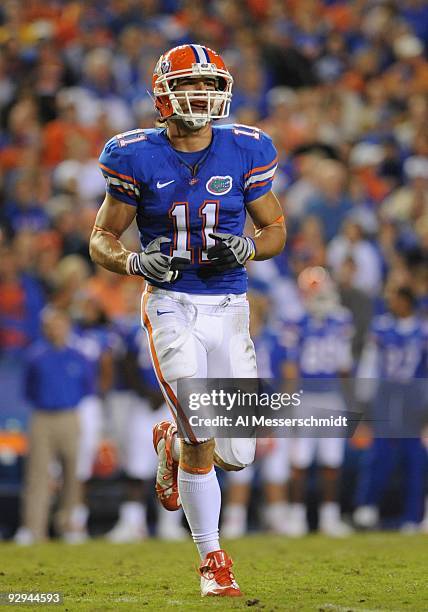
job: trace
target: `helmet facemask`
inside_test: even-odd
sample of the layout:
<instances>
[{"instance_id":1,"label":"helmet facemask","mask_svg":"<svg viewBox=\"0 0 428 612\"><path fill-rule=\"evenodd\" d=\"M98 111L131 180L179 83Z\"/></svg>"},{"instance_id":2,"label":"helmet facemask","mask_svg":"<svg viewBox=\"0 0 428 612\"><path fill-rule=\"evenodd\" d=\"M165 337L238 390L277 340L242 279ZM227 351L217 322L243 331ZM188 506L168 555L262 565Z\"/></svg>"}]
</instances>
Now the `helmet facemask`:
<instances>
[{"instance_id":1,"label":"helmet facemask","mask_svg":"<svg viewBox=\"0 0 428 612\"><path fill-rule=\"evenodd\" d=\"M200 64L194 63L191 70L185 69L162 74L157 77L154 89L155 98L167 97L170 103L172 111L169 116L181 120L189 129L197 130L203 127L213 120L228 117L232 95L231 91L233 82L233 78L227 70L222 70L214 64ZM187 90L180 90L180 79L191 79L192 77L198 80L205 79L215 79L216 83L215 89Z\"/></svg>"}]
</instances>

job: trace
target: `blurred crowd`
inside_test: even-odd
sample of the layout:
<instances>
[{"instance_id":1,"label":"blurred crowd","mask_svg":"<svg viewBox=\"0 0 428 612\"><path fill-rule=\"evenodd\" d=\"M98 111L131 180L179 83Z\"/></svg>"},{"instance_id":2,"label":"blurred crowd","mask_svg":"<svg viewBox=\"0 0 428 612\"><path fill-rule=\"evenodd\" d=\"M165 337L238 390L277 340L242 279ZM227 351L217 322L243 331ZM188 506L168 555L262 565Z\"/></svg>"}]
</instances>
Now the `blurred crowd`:
<instances>
[{"instance_id":1,"label":"blurred crowd","mask_svg":"<svg viewBox=\"0 0 428 612\"><path fill-rule=\"evenodd\" d=\"M5 0L0 7L0 375L2 382L0 428L7 432L28 424L28 399L38 397L34 388L24 394L23 378L30 359L28 351L44 334L49 342L56 324L83 341L96 384L80 395L94 398L101 405L91 409L98 433L88 437L97 445L106 433L121 431L127 442L117 442L118 447L148 449L151 443L131 442L123 431L132 419L123 407L125 395L143 402L144 424L161 403L152 383L142 384L137 373L146 367L135 343L142 280L119 276L93 265L88 254L88 238L106 187L98 166L98 157L105 142L114 134L139 127L153 127L156 118L150 93L152 70L160 54L179 43L198 42L221 52L235 80L229 122L259 126L272 137L280 155L274 186L287 219L288 241L285 252L273 261L254 264L249 271L252 289L270 298L266 320L272 324L300 308L296 279L307 267L328 267L343 303L353 314L353 373L358 365L373 316L388 312L388 293L406 290L414 313L425 319L428 305L428 6L424 0L220 0L193 2L186 0ZM119 530L111 538L144 536L141 482L153 477L153 468L131 468L129 457L121 462L128 481ZM86 524L85 493L80 486L65 503L79 527ZM132 227L123 238L127 247L139 251L137 231ZM181 537L181 526L159 519L165 534ZM47 533L41 508L38 538ZM131 523L137 526L130 536L119 531ZM91 478L92 467L85 467L82 483ZM134 371L129 371L130 355L134 355ZM71 528L63 523L59 530L67 534ZM369 446L370 430L361 436ZM95 460L96 449L87 452Z\"/></svg>"}]
</instances>

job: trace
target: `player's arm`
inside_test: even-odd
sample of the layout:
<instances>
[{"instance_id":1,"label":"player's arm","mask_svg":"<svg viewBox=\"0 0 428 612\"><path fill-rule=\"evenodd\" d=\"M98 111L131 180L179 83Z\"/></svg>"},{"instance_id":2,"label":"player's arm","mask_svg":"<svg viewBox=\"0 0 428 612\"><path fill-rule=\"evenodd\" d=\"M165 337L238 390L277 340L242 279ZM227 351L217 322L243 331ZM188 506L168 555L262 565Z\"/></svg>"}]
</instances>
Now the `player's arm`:
<instances>
[{"instance_id":1,"label":"player's arm","mask_svg":"<svg viewBox=\"0 0 428 612\"><path fill-rule=\"evenodd\" d=\"M90 256L94 262L111 271L121 274L139 275L151 280L162 282L172 282L178 278L180 266L184 262L179 258L172 258L161 252L161 244L171 240L165 237L159 237L154 240L140 253L129 252L120 241L120 237L133 221L136 213L136 208L120 201L107 193L104 201L98 212L90 240L89 247Z\"/></svg>"},{"instance_id":2,"label":"player's arm","mask_svg":"<svg viewBox=\"0 0 428 612\"><path fill-rule=\"evenodd\" d=\"M221 272L241 266L251 259L260 260L268 259L280 253L284 247L286 238L286 233L284 219L280 205L275 195L270 190L247 205L247 209L256 227L255 237L230 235L216 232L209 235L217 240L217 244L208 250L208 257L212 263L212 269Z\"/></svg>"},{"instance_id":3,"label":"player's arm","mask_svg":"<svg viewBox=\"0 0 428 612\"><path fill-rule=\"evenodd\" d=\"M255 226L255 236L253 240L255 247L254 260L265 260L273 257L277 255L283 250L286 240L286 230L283 213L279 202L273 192L270 191L247 205L247 210Z\"/></svg>"},{"instance_id":4,"label":"player's arm","mask_svg":"<svg viewBox=\"0 0 428 612\"><path fill-rule=\"evenodd\" d=\"M91 258L94 262L111 271L121 274L128 274L127 267L127 261L131 252L127 250L121 242L120 237L131 224L136 214L136 208L120 201L107 193L103 203L98 212L89 242L89 250Z\"/></svg>"}]
</instances>

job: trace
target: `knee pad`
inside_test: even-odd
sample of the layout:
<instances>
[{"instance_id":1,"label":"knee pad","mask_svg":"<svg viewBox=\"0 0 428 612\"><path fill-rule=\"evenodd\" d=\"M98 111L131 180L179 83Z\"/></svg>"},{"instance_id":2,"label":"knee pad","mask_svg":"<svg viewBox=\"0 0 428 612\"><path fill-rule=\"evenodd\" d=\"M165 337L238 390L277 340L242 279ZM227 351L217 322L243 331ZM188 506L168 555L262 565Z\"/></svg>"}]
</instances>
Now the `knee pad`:
<instances>
[{"instance_id":1,"label":"knee pad","mask_svg":"<svg viewBox=\"0 0 428 612\"><path fill-rule=\"evenodd\" d=\"M215 448L215 452L224 463L234 467L236 469L241 469L253 463L255 457L256 443L256 438L232 438L228 439L216 439Z\"/></svg>"}]
</instances>

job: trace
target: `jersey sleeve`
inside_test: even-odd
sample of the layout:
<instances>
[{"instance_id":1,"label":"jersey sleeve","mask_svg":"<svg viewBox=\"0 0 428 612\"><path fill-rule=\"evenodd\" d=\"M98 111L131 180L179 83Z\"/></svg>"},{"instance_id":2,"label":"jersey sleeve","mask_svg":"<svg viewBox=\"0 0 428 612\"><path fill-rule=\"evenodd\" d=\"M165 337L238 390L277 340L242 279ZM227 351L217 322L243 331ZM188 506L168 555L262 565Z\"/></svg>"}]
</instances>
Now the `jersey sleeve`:
<instances>
[{"instance_id":1,"label":"jersey sleeve","mask_svg":"<svg viewBox=\"0 0 428 612\"><path fill-rule=\"evenodd\" d=\"M273 362L280 365L284 362L288 360L288 352L287 347L284 343L284 338L280 335L282 334L278 334L273 336L272 356L271 354Z\"/></svg>"},{"instance_id":2,"label":"jersey sleeve","mask_svg":"<svg viewBox=\"0 0 428 612\"><path fill-rule=\"evenodd\" d=\"M129 329L124 338L124 343L126 348L126 352L133 355L138 356L140 352L139 340L139 336L141 329L140 327L133 327Z\"/></svg>"},{"instance_id":3,"label":"jersey sleeve","mask_svg":"<svg viewBox=\"0 0 428 612\"><path fill-rule=\"evenodd\" d=\"M390 320L389 315L379 315L374 318L371 324L368 336L368 341L372 343L377 346L382 346L383 337L385 333L389 328L391 324Z\"/></svg>"},{"instance_id":4,"label":"jersey sleeve","mask_svg":"<svg viewBox=\"0 0 428 612\"><path fill-rule=\"evenodd\" d=\"M116 136L107 142L99 158L99 166L106 180L106 191L116 199L130 205L137 206L140 199L140 190L138 181L136 180L133 168L132 150L128 149L120 144L121 140Z\"/></svg>"},{"instance_id":5,"label":"jersey sleeve","mask_svg":"<svg viewBox=\"0 0 428 612\"><path fill-rule=\"evenodd\" d=\"M259 138L255 140L257 145L248 150L248 161L246 171L244 175L244 199L246 205L267 193L271 190L273 179L277 168L278 158L277 152L270 137L262 131L258 131Z\"/></svg>"}]
</instances>

